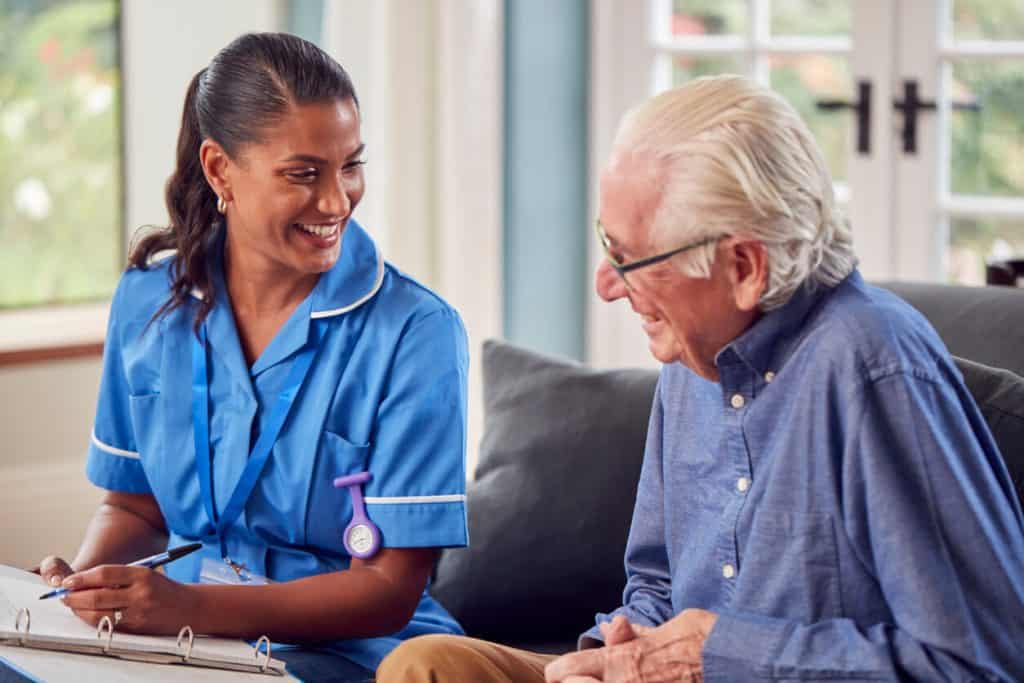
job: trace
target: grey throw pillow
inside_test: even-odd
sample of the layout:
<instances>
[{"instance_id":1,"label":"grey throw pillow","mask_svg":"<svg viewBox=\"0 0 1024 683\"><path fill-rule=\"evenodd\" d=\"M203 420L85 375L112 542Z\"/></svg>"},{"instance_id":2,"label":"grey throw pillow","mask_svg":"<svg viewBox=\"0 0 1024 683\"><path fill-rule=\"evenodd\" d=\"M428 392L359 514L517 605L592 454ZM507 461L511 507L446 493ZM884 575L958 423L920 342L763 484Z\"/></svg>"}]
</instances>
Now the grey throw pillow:
<instances>
[{"instance_id":1,"label":"grey throw pillow","mask_svg":"<svg viewBox=\"0 0 1024 683\"><path fill-rule=\"evenodd\" d=\"M986 420L1007 466L1019 500L1024 504L1024 378L1006 370L991 367L955 356L954 361L964 377L965 383Z\"/></svg>"},{"instance_id":2,"label":"grey throw pillow","mask_svg":"<svg viewBox=\"0 0 1024 683\"><path fill-rule=\"evenodd\" d=\"M624 556L657 374L654 370L596 371L568 361L551 358L503 342L487 341L483 348L485 426L476 476L467 489L470 548L444 550L430 591L460 622L471 636L522 644L525 634L535 643L552 639L571 647L575 635L592 625L595 612L619 606L625 581Z\"/></svg>"}]
</instances>

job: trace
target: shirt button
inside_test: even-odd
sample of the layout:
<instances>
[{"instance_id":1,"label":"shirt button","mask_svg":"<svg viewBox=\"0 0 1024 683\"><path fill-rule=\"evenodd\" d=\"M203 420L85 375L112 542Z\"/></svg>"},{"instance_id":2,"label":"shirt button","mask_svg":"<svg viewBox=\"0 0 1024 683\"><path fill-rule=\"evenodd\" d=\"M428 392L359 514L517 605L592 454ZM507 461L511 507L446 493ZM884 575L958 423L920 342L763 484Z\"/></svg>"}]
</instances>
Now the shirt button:
<instances>
[{"instance_id":1,"label":"shirt button","mask_svg":"<svg viewBox=\"0 0 1024 683\"><path fill-rule=\"evenodd\" d=\"M738 409L742 408L745 404L745 400L743 395L737 393L732 396L730 401L733 408Z\"/></svg>"},{"instance_id":2,"label":"shirt button","mask_svg":"<svg viewBox=\"0 0 1024 683\"><path fill-rule=\"evenodd\" d=\"M767 383L771 383L775 377L775 373L770 371L765 373L764 378L765 382Z\"/></svg>"},{"instance_id":3,"label":"shirt button","mask_svg":"<svg viewBox=\"0 0 1024 683\"><path fill-rule=\"evenodd\" d=\"M733 578L736 572L735 567L731 564L727 563L722 566L722 574L724 578L729 579Z\"/></svg>"},{"instance_id":4,"label":"shirt button","mask_svg":"<svg viewBox=\"0 0 1024 683\"><path fill-rule=\"evenodd\" d=\"M750 480L746 477L742 477L737 480L736 487L739 492L746 492L749 488L750 484Z\"/></svg>"}]
</instances>

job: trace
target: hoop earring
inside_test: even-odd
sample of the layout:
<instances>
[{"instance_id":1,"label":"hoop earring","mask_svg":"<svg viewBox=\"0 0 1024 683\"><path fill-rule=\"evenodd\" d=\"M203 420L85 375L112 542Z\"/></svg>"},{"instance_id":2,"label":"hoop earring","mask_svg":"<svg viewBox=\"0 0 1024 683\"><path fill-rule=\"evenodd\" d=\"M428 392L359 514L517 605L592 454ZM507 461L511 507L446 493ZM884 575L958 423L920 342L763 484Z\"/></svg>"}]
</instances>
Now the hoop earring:
<instances>
[{"instance_id":1,"label":"hoop earring","mask_svg":"<svg viewBox=\"0 0 1024 683\"><path fill-rule=\"evenodd\" d=\"M227 204L222 196L218 196L217 206L216 207L218 212L222 215L226 213Z\"/></svg>"}]
</instances>

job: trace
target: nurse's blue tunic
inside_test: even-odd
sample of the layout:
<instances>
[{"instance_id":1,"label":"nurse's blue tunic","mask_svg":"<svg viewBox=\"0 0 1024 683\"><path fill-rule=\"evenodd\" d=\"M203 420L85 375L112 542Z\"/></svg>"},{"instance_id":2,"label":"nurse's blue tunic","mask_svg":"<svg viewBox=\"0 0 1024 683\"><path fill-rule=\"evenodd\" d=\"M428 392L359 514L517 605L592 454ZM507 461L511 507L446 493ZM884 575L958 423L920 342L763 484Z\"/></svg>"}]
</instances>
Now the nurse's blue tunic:
<instances>
[{"instance_id":1,"label":"nurse's blue tunic","mask_svg":"<svg viewBox=\"0 0 1024 683\"><path fill-rule=\"evenodd\" d=\"M468 361L466 333L457 313L438 296L385 262L370 237L354 220L344 230L340 259L296 310L251 368L246 365L220 268L223 240L216 243L211 260L216 302L207 320L212 493L218 515L227 504L296 355L311 338L312 325L325 325L319 349L263 471L241 514L223 536L227 555L250 570L277 582L348 568L350 560L341 535L353 515L348 491L332 486L335 477L369 470L373 479L363 487L368 516L380 529L383 547L447 547L467 545L465 494L466 389ZM202 540L204 549L166 566L168 576L178 581L196 582L204 557L221 562L220 546L200 491L192 423L191 356L195 302L149 324L154 313L169 297L169 259L146 270L130 269L123 275L112 301L96 419L88 455L87 474L92 483L109 490L154 495L170 532L169 546ZM406 628L392 636L336 641L328 647L371 670L401 641L424 633L462 633L454 619L425 592Z\"/></svg>"}]
</instances>

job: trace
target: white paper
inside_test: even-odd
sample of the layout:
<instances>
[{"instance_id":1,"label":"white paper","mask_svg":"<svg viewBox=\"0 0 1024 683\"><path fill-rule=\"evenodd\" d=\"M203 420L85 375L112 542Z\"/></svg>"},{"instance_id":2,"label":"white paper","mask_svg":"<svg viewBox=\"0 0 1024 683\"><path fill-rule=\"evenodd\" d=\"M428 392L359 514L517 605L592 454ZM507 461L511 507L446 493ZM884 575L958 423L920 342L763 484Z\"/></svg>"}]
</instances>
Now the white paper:
<instances>
[{"instance_id":1,"label":"white paper","mask_svg":"<svg viewBox=\"0 0 1024 683\"><path fill-rule=\"evenodd\" d=\"M28 607L30 619L29 631L32 636L49 636L97 641L97 629L79 618L57 598L38 600L40 596L51 590L38 575L0 565L0 634L14 632L18 611ZM194 656L217 660L238 660L248 663L255 659L253 648L243 640L196 636L192 652ZM178 652L176 637L134 635L114 632L113 640L118 648L146 652ZM32 665L53 659L66 662L67 657L75 658L77 667L83 658L98 659L87 655L51 652L28 653L28 648L3 647L0 655L21 666L23 662ZM207 673L200 677L196 668L160 665L149 665L132 662L131 670L145 665L147 671L154 672L158 669L182 670L181 674L162 671L160 680L177 680L176 675L192 676L180 680L207 680ZM89 663L97 672L130 663L114 660L105 664ZM231 672L210 673L209 680L242 680L224 677L246 675ZM268 681L265 675L251 680ZM26 627L23 620L21 630Z\"/></svg>"}]
</instances>

